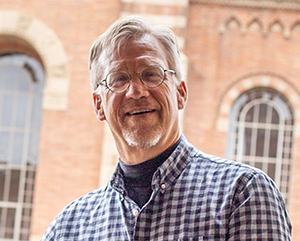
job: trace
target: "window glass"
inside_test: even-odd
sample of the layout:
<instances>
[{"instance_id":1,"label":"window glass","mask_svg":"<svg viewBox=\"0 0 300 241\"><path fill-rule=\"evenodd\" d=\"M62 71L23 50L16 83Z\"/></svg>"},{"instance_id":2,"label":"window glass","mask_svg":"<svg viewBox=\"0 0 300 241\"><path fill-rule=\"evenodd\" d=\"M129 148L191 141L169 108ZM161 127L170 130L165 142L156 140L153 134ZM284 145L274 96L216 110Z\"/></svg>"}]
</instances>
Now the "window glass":
<instances>
[{"instance_id":1,"label":"window glass","mask_svg":"<svg viewBox=\"0 0 300 241\"><path fill-rule=\"evenodd\" d=\"M24 140L25 134L26 133L21 132L17 132L14 134L13 145L13 149L11 161L11 165L14 166L20 166L22 165L23 157L23 149L26 141Z\"/></svg>"},{"instance_id":2,"label":"window glass","mask_svg":"<svg viewBox=\"0 0 300 241\"><path fill-rule=\"evenodd\" d=\"M4 187L6 175L6 170L2 169L0 169L0 201L3 201L4 199Z\"/></svg>"},{"instance_id":3,"label":"window glass","mask_svg":"<svg viewBox=\"0 0 300 241\"><path fill-rule=\"evenodd\" d=\"M6 93L8 92L2 91L3 92L4 92L1 97L2 101L1 112L1 126L4 127L8 127L14 125L13 114L13 95Z\"/></svg>"},{"instance_id":4,"label":"window glass","mask_svg":"<svg viewBox=\"0 0 300 241\"><path fill-rule=\"evenodd\" d=\"M262 123L266 123L267 113L267 108L268 110L267 106L268 108L267 104L260 104L258 105L259 111L259 116L258 114L259 122Z\"/></svg>"},{"instance_id":5,"label":"window glass","mask_svg":"<svg viewBox=\"0 0 300 241\"><path fill-rule=\"evenodd\" d=\"M245 128L245 134L244 132L245 139L244 137L245 141L245 145L244 145L245 150L244 154L247 156L250 156L251 154L251 148L252 132L252 128Z\"/></svg>"},{"instance_id":6,"label":"window glass","mask_svg":"<svg viewBox=\"0 0 300 241\"><path fill-rule=\"evenodd\" d=\"M34 59L28 56L20 54L12 54L14 55L0 56L0 202L0 220L0 240L16 240L25 241L29 240L30 222L31 215L36 165L38 161L38 156L39 136L42 113L42 92L44 84L44 72L42 66Z\"/></svg>"},{"instance_id":7,"label":"window glass","mask_svg":"<svg viewBox=\"0 0 300 241\"><path fill-rule=\"evenodd\" d=\"M16 100L16 104L15 104L13 112L15 113L15 127L20 128L26 128L26 124L29 125L25 122L29 121L28 118L23 118L27 116L27 112L28 114L30 111L30 106L31 102L30 98L30 94L20 94L15 98Z\"/></svg>"},{"instance_id":8,"label":"window glass","mask_svg":"<svg viewBox=\"0 0 300 241\"><path fill-rule=\"evenodd\" d=\"M18 197L20 181L20 170L11 170L10 173L10 181L9 179L10 184L9 193L9 197L8 201L12 202L16 202L18 201Z\"/></svg>"},{"instance_id":9,"label":"window glass","mask_svg":"<svg viewBox=\"0 0 300 241\"><path fill-rule=\"evenodd\" d=\"M270 138L269 151L269 157L276 158L277 156L277 149L279 133L278 130L271 130Z\"/></svg>"},{"instance_id":10,"label":"window glass","mask_svg":"<svg viewBox=\"0 0 300 241\"><path fill-rule=\"evenodd\" d=\"M274 124L279 124L279 115L277 111L273 108L272 109L272 119L271 123Z\"/></svg>"},{"instance_id":11,"label":"window glass","mask_svg":"<svg viewBox=\"0 0 300 241\"><path fill-rule=\"evenodd\" d=\"M0 134L0 164L3 163L7 163L9 158L8 154L9 150L10 136L11 136L9 132L7 131L1 131ZM1 171L1 167L0 169Z\"/></svg>"}]
</instances>

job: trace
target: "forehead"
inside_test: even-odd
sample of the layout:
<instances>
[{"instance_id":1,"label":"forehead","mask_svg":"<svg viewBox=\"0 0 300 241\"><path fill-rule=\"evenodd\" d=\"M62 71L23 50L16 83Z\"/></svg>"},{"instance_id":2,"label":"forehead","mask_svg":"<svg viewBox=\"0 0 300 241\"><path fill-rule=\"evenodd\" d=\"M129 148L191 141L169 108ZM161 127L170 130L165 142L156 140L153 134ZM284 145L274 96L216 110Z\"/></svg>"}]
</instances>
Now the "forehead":
<instances>
[{"instance_id":1,"label":"forehead","mask_svg":"<svg viewBox=\"0 0 300 241\"><path fill-rule=\"evenodd\" d=\"M151 35L147 34L142 36L138 38L133 38L129 39L124 45L122 45L118 52L114 51L109 55L109 59L107 67L111 68L126 67L124 68L137 67L140 65L154 64L165 65L162 67L166 67L167 62L166 58L165 49L161 42L158 39Z\"/></svg>"}]
</instances>

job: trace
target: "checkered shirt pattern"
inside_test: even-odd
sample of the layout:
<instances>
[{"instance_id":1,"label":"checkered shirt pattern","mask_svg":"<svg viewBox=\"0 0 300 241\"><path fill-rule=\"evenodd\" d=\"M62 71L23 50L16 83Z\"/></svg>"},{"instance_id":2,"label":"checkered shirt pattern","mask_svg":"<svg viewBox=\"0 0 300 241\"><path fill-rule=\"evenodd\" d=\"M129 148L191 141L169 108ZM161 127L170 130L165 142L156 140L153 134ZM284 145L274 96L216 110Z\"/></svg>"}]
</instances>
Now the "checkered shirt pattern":
<instances>
[{"instance_id":1,"label":"checkered shirt pattern","mask_svg":"<svg viewBox=\"0 0 300 241\"><path fill-rule=\"evenodd\" d=\"M117 167L112 179L106 187L91 192L74 201L62 210L46 231L41 241L67 241L71 240L90 241L109 240L116 241L143 240L172 241L216 240L241 241L284 241L291 240L291 224L281 195L272 180L260 170L235 162L205 154L197 150L182 136L180 143L172 154L159 168L155 173L152 180L153 193L148 202L141 208L127 196L121 173Z\"/></svg>"}]
</instances>

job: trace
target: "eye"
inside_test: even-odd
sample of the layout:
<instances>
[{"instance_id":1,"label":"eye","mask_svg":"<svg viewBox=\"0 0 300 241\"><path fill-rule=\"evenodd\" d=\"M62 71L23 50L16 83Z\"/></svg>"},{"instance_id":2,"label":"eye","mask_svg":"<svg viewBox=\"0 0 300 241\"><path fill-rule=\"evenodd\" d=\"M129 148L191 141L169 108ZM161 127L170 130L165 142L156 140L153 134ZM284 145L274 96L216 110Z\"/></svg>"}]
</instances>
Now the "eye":
<instances>
[{"instance_id":1,"label":"eye","mask_svg":"<svg viewBox=\"0 0 300 241\"><path fill-rule=\"evenodd\" d=\"M155 72L151 72L149 71L145 73L144 74L143 76L147 78L148 77L155 77L159 76L159 73Z\"/></svg>"},{"instance_id":2,"label":"eye","mask_svg":"<svg viewBox=\"0 0 300 241\"><path fill-rule=\"evenodd\" d=\"M164 74L161 68L157 67L153 66L155 67L148 67L143 70L141 74L142 79L147 82L150 83L155 83L153 84L160 82L163 78Z\"/></svg>"},{"instance_id":3,"label":"eye","mask_svg":"<svg viewBox=\"0 0 300 241\"><path fill-rule=\"evenodd\" d=\"M107 84L112 87L116 87L121 86L128 83L129 79L130 79L129 75L125 72L120 71L118 72L114 72L109 75L107 79Z\"/></svg>"}]
</instances>

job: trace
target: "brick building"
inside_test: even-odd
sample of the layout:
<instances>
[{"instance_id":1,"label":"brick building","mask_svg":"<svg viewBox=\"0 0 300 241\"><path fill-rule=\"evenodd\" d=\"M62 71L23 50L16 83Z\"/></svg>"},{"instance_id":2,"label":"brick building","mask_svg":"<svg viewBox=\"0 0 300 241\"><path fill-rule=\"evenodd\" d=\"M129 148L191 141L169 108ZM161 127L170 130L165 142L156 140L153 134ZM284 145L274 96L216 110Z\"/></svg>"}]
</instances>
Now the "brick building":
<instances>
[{"instance_id":1,"label":"brick building","mask_svg":"<svg viewBox=\"0 0 300 241\"><path fill-rule=\"evenodd\" d=\"M228 158L261 168L273 178L284 196L293 225L293 240L299 240L300 233L300 178L297 174L300 170L300 64L300 0L294 0L163 0L80 0L76 1L68 0L22 0L6 1L0 0L0 240L39 240L48 225L63 207L72 200L106 183L109 178L118 158L112 138L105 123L98 122L93 112L87 63L89 49L93 41L115 20L121 16L135 14L145 16L150 22L167 24L175 31L181 51L189 90L188 106L181 114L181 123L183 132L189 140L202 151Z\"/></svg>"}]
</instances>

